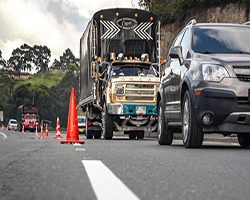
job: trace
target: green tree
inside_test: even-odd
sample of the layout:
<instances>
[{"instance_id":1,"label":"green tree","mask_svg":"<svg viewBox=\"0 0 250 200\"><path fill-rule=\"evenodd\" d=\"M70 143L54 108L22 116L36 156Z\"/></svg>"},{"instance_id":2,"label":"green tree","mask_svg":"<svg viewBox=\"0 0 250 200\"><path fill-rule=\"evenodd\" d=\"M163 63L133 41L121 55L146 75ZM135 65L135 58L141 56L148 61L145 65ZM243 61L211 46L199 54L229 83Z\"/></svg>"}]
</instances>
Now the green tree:
<instances>
[{"instance_id":1,"label":"green tree","mask_svg":"<svg viewBox=\"0 0 250 200\"><path fill-rule=\"evenodd\" d=\"M0 68L5 68L6 66L6 62L2 57L2 52L0 49Z\"/></svg>"},{"instance_id":2,"label":"green tree","mask_svg":"<svg viewBox=\"0 0 250 200\"><path fill-rule=\"evenodd\" d=\"M19 48L17 48L13 50L11 56L8 61L7 66L9 69L13 70L18 73L19 73L22 71L31 71L32 69L32 47L26 44L24 44Z\"/></svg>"},{"instance_id":3,"label":"green tree","mask_svg":"<svg viewBox=\"0 0 250 200\"><path fill-rule=\"evenodd\" d=\"M50 61L51 53L50 49L47 46L35 45L33 48L32 61L35 65L36 66L36 70L41 71L47 71L48 69L48 65Z\"/></svg>"},{"instance_id":4,"label":"green tree","mask_svg":"<svg viewBox=\"0 0 250 200\"><path fill-rule=\"evenodd\" d=\"M52 68L61 68L61 65L60 61L59 61L56 59L55 58L52 64Z\"/></svg>"}]
</instances>

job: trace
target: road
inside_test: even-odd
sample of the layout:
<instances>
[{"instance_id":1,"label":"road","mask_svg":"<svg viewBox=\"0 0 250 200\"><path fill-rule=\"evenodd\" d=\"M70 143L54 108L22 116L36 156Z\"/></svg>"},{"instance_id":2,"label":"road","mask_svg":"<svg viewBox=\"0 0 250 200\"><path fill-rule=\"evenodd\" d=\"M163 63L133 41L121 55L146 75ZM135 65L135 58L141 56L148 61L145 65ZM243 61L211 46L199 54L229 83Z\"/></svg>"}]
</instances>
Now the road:
<instances>
[{"instance_id":1,"label":"road","mask_svg":"<svg viewBox=\"0 0 250 200\"><path fill-rule=\"evenodd\" d=\"M49 138L36 140L33 133L24 133L9 131L3 131L0 135L0 199L61 199L81 199L85 200L106 199L136 199L149 200L188 199L192 200L213 199L231 199L244 200L249 199L250 177L250 162L249 149L240 149L238 144L215 142L205 142L202 149L185 149L180 140L175 140L173 146L159 146L155 139L135 140L129 140L123 137L118 137L111 141L99 140L87 140L83 146L67 145L61 145L58 140L53 140L51 133Z\"/></svg>"}]
</instances>

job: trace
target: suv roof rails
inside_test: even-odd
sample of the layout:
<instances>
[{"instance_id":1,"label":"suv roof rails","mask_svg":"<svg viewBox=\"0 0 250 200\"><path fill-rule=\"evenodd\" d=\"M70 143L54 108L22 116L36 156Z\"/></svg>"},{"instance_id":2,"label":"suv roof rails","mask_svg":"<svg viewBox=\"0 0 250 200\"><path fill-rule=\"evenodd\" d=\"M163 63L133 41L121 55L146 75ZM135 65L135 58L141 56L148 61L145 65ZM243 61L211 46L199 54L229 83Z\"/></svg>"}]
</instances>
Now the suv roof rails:
<instances>
[{"instance_id":1,"label":"suv roof rails","mask_svg":"<svg viewBox=\"0 0 250 200\"><path fill-rule=\"evenodd\" d=\"M193 19L185 26L193 25L197 23L198 22L194 19Z\"/></svg>"},{"instance_id":2,"label":"suv roof rails","mask_svg":"<svg viewBox=\"0 0 250 200\"><path fill-rule=\"evenodd\" d=\"M246 22L242 25L250 25L250 21Z\"/></svg>"}]
</instances>

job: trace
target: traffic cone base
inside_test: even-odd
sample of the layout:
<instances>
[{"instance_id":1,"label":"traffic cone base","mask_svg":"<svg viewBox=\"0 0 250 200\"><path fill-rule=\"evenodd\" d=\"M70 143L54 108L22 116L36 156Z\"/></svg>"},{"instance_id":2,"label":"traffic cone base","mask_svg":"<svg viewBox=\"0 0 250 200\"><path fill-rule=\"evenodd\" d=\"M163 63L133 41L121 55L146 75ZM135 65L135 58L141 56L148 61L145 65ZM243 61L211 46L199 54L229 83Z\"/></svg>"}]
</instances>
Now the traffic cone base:
<instances>
[{"instance_id":1,"label":"traffic cone base","mask_svg":"<svg viewBox=\"0 0 250 200\"><path fill-rule=\"evenodd\" d=\"M75 143L79 144L83 144L86 142L83 140L60 140L60 143L63 144L74 144Z\"/></svg>"},{"instance_id":2,"label":"traffic cone base","mask_svg":"<svg viewBox=\"0 0 250 200\"><path fill-rule=\"evenodd\" d=\"M77 117L77 113L76 106L77 108L76 99L76 92L74 88L72 88L71 92L69 108L68 119L67 129L66 140L61 140L60 143L63 144L74 144L72 143L84 144L85 142L86 141L80 140L79 139L78 122Z\"/></svg>"}]
</instances>

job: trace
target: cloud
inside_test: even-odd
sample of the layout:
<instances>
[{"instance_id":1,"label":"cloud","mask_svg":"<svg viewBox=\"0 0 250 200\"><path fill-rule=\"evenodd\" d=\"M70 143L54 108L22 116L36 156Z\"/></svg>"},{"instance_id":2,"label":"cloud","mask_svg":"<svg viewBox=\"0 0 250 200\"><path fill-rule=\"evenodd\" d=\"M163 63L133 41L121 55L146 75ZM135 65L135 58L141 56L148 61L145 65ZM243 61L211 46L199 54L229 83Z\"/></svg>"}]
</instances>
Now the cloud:
<instances>
[{"instance_id":1,"label":"cloud","mask_svg":"<svg viewBox=\"0 0 250 200\"><path fill-rule=\"evenodd\" d=\"M41 45L46 45L52 50L52 59L57 58L63 53L65 49L70 48L77 57L79 56L79 40L89 20L95 12L101 9L115 7L131 7L131 0L95 0L93 1L83 0L7 0L0 0L0 48L2 50L3 56L6 60L10 57L12 50L18 47L24 43L26 43L32 46L36 44ZM137 0L132 0L132 2L139 1Z\"/></svg>"}]
</instances>

